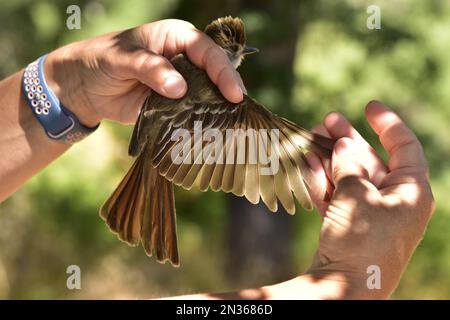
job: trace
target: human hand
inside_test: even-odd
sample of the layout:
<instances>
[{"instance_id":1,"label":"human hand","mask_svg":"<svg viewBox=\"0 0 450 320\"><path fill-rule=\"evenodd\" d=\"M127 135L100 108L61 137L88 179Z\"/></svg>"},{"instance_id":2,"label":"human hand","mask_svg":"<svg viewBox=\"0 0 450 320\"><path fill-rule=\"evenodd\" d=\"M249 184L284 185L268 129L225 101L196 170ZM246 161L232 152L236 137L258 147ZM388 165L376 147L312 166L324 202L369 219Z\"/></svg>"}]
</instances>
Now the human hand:
<instances>
[{"instance_id":1,"label":"human hand","mask_svg":"<svg viewBox=\"0 0 450 320\"><path fill-rule=\"evenodd\" d=\"M327 174L332 180L335 188L329 201L317 200L317 204L323 218L319 246L314 264L308 272L313 278L334 282L342 289L342 298L387 298L397 286L402 273L415 249L422 238L427 224L434 210L434 201L429 182L427 163L420 143L415 135L396 114L379 102L370 102L366 109L366 115L369 123L378 135L383 146L389 154L390 158L387 167L365 141L342 115L334 113L327 116L323 124L313 130L337 139L331 163L324 163L324 167L331 170L324 170L317 159L312 159L314 169L323 184L327 181ZM367 268L372 265L378 266L381 271L381 290L369 290L367 286Z\"/></svg>"},{"instance_id":2,"label":"human hand","mask_svg":"<svg viewBox=\"0 0 450 320\"><path fill-rule=\"evenodd\" d=\"M306 273L290 280L256 289L249 289L223 294L207 294L183 296L174 298L195 299L348 299L388 298L398 284L402 273L415 249L422 238L429 220L434 210L434 202L428 176L428 166L420 143L415 135L395 113L379 102L370 102L366 108L366 115L369 123L378 135L383 146L389 154L390 158L387 167L376 153L343 116L337 113L332 113L326 117L324 124L313 128L315 132L337 139L332 156L331 162L309 154L308 160L323 190L314 190L313 197L323 219L318 250L312 266ZM367 271L369 266L378 266L381 273L381 289L369 289L367 284L369 275ZM322 200L325 189L332 193L330 200ZM334 186L328 183L329 178L333 181Z\"/></svg>"},{"instance_id":3,"label":"human hand","mask_svg":"<svg viewBox=\"0 0 450 320\"><path fill-rule=\"evenodd\" d=\"M45 72L47 81L62 103L77 115L82 123L92 127L103 119L109 119L125 123L134 123L150 88L169 98L180 98L186 93L187 85L183 78L173 67L168 60L179 53L186 53L190 60L199 67L206 70L212 81L218 86L224 97L233 102L240 102L243 98L243 85L239 75L235 70L224 52L209 37L189 23L184 21L171 19L158 21L120 32L111 33L95 38L67 45L50 53L45 63Z\"/></svg>"}]
</instances>

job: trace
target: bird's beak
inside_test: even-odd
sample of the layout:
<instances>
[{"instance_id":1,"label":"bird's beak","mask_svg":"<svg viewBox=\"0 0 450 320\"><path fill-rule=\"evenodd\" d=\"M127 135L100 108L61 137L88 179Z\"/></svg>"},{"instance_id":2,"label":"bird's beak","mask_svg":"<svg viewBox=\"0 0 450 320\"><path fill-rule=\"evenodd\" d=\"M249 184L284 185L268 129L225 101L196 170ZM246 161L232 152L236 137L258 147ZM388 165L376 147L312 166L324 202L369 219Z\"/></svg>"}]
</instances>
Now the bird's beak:
<instances>
[{"instance_id":1,"label":"bird's beak","mask_svg":"<svg viewBox=\"0 0 450 320\"><path fill-rule=\"evenodd\" d=\"M252 47L245 47L243 51L242 52L243 55L247 55L252 54L259 52L259 49Z\"/></svg>"}]
</instances>

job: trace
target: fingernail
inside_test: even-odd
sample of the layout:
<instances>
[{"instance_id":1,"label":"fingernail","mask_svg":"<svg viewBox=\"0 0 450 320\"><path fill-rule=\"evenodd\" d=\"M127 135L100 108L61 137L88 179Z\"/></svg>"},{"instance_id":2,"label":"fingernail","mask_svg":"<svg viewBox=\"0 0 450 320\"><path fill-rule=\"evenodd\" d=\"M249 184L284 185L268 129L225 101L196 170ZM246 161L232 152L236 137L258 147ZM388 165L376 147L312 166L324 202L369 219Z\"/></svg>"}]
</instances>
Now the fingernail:
<instances>
[{"instance_id":1,"label":"fingernail","mask_svg":"<svg viewBox=\"0 0 450 320\"><path fill-rule=\"evenodd\" d=\"M242 96L243 99L244 95L245 94L247 93L245 92L244 91L240 86L239 89Z\"/></svg>"},{"instance_id":2,"label":"fingernail","mask_svg":"<svg viewBox=\"0 0 450 320\"><path fill-rule=\"evenodd\" d=\"M182 96L185 92L187 88L186 84L184 80L184 79L177 75L171 75L166 78L163 88L164 87L165 92L172 97L178 98Z\"/></svg>"},{"instance_id":3,"label":"fingernail","mask_svg":"<svg viewBox=\"0 0 450 320\"><path fill-rule=\"evenodd\" d=\"M235 76L238 83L240 87L242 92L245 94L247 94L247 91L243 83L242 79L240 75L236 70L235 72Z\"/></svg>"}]
</instances>

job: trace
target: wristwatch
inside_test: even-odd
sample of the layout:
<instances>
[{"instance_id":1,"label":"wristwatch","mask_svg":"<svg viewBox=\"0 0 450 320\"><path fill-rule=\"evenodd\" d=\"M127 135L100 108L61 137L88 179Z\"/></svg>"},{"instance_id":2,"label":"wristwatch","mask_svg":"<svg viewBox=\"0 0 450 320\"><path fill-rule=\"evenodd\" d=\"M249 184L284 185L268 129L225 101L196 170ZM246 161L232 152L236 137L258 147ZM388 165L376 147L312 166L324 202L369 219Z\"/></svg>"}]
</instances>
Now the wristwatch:
<instances>
[{"instance_id":1,"label":"wristwatch","mask_svg":"<svg viewBox=\"0 0 450 320\"><path fill-rule=\"evenodd\" d=\"M99 124L93 128L85 126L79 121L75 114L62 105L59 100L45 81L44 72L44 64L47 54L37 60L29 64L25 69L22 79L22 86L25 97L29 106L37 119L41 124L49 138L66 143L72 144L81 140L88 135L93 132L98 128Z\"/></svg>"}]
</instances>

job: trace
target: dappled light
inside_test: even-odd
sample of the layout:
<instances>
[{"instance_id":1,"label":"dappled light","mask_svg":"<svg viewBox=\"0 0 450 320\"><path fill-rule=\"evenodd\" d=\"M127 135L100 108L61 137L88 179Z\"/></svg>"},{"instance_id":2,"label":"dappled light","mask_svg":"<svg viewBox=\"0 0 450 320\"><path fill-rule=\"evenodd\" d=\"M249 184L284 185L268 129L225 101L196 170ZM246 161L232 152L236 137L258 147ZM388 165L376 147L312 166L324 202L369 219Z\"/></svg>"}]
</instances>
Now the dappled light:
<instances>
[{"instance_id":1,"label":"dappled light","mask_svg":"<svg viewBox=\"0 0 450 320\"><path fill-rule=\"evenodd\" d=\"M240 16L247 25L247 44L260 48L260 53L246 59L239 71L249 94L272 111L308 129L321 122L330 111L337 111L343 114L384 159L387 165L389 159L378 138L366 122L364 106L373 99L384 101L413 129L423 146L429 167L422 163L419 172L405 166L400 182L398 175L380 170L368 173L371 181L384 197L389 190L388 205L378 206L380 215L394 215L399 205L418 208L431 191L420 187L428 173L436 202L436 211L393 296L397 299L450 299L450 203L447 199L450 188L450 58L450 1L378 1L382 9L382 30L366 29L367 3L363 1L287 1L279 5L261 3L257 6L243 1L195 0L199 13L188 0L36 1L2 0L0 42L0 80L15 72L41 55L67 43L165 18L177 18L193 22L201 31L209 21L226 14ZM272 213L261 203L257 205L222 192L200 192L198 182L188 191L175 186L180 267L174 268L146 256L141 247L130 247L112 234L99 215L99 209L131 166L133 159L127 155L132 127L104 120L98 130L84 141L74 146L0 205L0 299L42 298L107 299L142 299L208 292L230 292L242 288L257 288L292 279L307 270L313 261L321 231L336 240L354 232L360 241L354 244L356 250L373 250L364 237L371 232L378 232L364 214L364 204L351 191L341 195L347 206L356 207L361 214L352 217L358 221L343 221L338 211L308 213L296 202L296 215L288 215L278 202L278 213ZM65 28L66 8L75 1L85 13L80 31ZM338 262L311 276L314 281L325 283L329 278L344 279L355 275L344 272ZM211 298L263 299L269 297L263 288L229 294L210 294ZM82 273L81 290L68 290L66 269L69 265L78 265ZM411 196L409 201L395 197L400 188ZM377 207L377 200L367 193L365 199ZM321 175L318 185L329 184L326 175ZM405 216L399 223L420 223ZM333 252L323 252L329 262L334 260ZM407 149L404 156L414 157L416 150ZM394 123L387 131L400 134ZM338 228L327 228L326 223L337 223ZM392 235L386 233L383 241L392 241ZM321 160L311 157L313 168ZM319 198L327 198L329 194L316 192ZM374 161L369 157L365 160L368 165ZM391 161L389 168L400 165Z\"/></svg>"}]
</instances>

